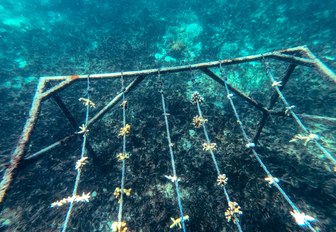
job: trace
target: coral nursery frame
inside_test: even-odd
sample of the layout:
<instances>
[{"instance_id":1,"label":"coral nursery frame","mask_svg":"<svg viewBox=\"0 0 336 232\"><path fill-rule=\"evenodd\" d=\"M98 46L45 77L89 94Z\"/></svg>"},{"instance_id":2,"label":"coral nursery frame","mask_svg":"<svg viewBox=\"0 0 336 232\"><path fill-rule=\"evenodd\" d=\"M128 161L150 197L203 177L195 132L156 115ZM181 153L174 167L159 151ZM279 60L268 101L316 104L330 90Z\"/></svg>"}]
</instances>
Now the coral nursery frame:
<instances>
[{"instance_id":1,"label":"coral nursery frame","mask_svg":"<svg viewBox=\"0 0 336 232\"><path fill-rule=\"evenodd\" d=\"M285 86L296 66L305 66L315 68L325 78L333 84L336 84L336 74L323 63L305 46L301 46L292 48L261 54L217 61L172 67L123 72L83 75L40 77L36 92L30 110L29 115L17 145L12 154L10 163L3 176L0 186L0 206L3 203L6 193L12 182L21 161L34 159L54 148L60 146L69 139L79 134L71 134L60 140L25 158L27 147L41 108L41 103L50 98L53 98L72 126L77 129L79 125L58 95L58 93L74 83L78 81L86 81L89 77L92 81L96 80L118 78L125 78L136 77L128 86L123 88L123 92L118 94L105 106L89 120L87 122L87 126L92 125L104 116L110 109L123 100L124 96L131 91L146 77L193 70L200 70L233 93L241 98L254 107L262 112L262 116L257 130L251 143L246 144L253 147L251 144L256 143L270 115L290 117L296 119L294 115L287 112L273 110L274 105L278 99L283 97L280 92ZM229 84L218 75L208 68L215 67L219 67L243 63L253 62L254 61L263 61L266 74L272 79L276 89L271 97L270 103L266 106L250 97ZM268 59L273 59L283 61L289 64L280 84L274 80L264 63ZM86 146L90 155L94 157L94 153L88 142ZM49 84L51 81L59 83L48 89ZM334 162L332 155L330 159ZM228 98L230 99L228 91Z\"/></svg>"}]
</instances>

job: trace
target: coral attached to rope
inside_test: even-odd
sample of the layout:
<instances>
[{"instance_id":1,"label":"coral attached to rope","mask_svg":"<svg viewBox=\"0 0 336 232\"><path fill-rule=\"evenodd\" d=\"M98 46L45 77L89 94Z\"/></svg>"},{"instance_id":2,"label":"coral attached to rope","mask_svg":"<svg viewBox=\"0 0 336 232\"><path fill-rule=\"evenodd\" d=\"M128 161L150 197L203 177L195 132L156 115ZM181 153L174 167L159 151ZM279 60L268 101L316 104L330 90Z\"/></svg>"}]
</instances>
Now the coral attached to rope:
<instances>
[{"instance_id":1,"label":"coral attached to rope","mask_svg":"<svg viewBox=\"0 0 336 232\"><path fill-rule=\"evenodd\" d=\"M81 154L80 159L76 161L75 169L77 172L76 178L73 190L72 196L63 199L55 202L51 204L51 207L61 206L67 203L70 203L66 216L65 220L62 226L62 232L65 232L67 229L68 223L70 219L73 207L74 202L89 202L90 197L90 193L83 193L81 197L77 195L77 191L81 175L82 168L88 161L86 146L87 138L89 129L87 129L88 125L89 115L89 111L90 107L95 107L95 103L90 100L90 74L87 77L87 88L86 92L87 98L79 98L79 101L83 103L86 107L85 123L80 127L80 131L76 134L83 134L83 140L81 150Z\"/></svg>"},{"instance_id":2,"label":"coral attached to rope","mask_svg":"<svg viewBox=\"0 0 336 232\"><path fill-rule=\"evenodd\" d=\"M83 193L82 196L77 195L65 198L63 198L63 199L52 203L51 206L52 207L58 207L62 206L67 203L78 202L89 202L90 196L91 193L86 193L88 194Z\"/></svg>"},{"instance_id":3,"label":"coral attached to rope","mask_svg":"<svg viewBox=\"0 0 336 232\"><path fill-rule=\"evenodd\" d=\"M169 179L175 184L175 188L176 192L180 215L180 217L176 219L171 218L173 222L170 226L171 229L177 225L181 228L182 228L183 232L186 232L186 228L185 223L186 220L189 220L189 216L183 214L183 210L181 198L180 194L178 181L179 179L177 176L176 171L174 155L173 148L173 144L171 141L170 131L169 126L166 108L165 99L163 88L163 84L161 78L160 73L159 71L158 76L158 77L160 85L160 89L159 91L161 95L162 106L166 129L168 143L170 155L173 174L174 175L165 176Z\"/></svg>"},{"instance_id":4,"label":"coral attached to rope","mask_svg":"<svg viewBox=\"0 0 336 232\"><path fill-rule=\"evenodd\" d=\"M127 227L127 223L124 221L122 221L123 205L124 193L127 197L131 195L131 188L127 189L126 190L124 186L125 184L125 161L130 157L129 153L126 152L126 136L129 135L131 127L129 124L126 124L126 115L127 101L125 98L125 94L124 79L122 75L121 77L122 91L122 104L119 105L122 107L122 122L123 126L120 130L118 136L118 137L122 137L122 152L117 154L117 158L122 164L121 182L121 186L116 188L114 192L114 196L118 199L119 208L118 211L118 217L117 221L112 222L112 231L115 232L126 232L128 228Z\"/></svg>"},{"instance_id":5,"label":"coral attached to rope","mask_svg":"<svg viewBox=\"0 0 336 232\"><path fill-rule=\"evenodd\" d=\"M239 232L242 232L242 230L238 216L238 215L242 214L242 211L240 211L240 207L237 202L233 202L231 201L228 193L225 187L228 181L228 179L225 174L221 173L215 156L213 152L217 150L217 144L215 143L211 143L205 123L209 120L201 120L200 124L202 124L198 127L194 126L198 129L201 125L206 139L206 143L203 143L202 147L204 151L206 151L210 153L217 172L217 185L221 187L222 187L228 204L228 208L226 212L225 211L225 216L228 221L228 222L232 220L235 224ZM194 90L194 92L191 98L191 103L197 106L198 116L194 117L195 120L195 118L199 118L204 119L202 111L200 105L204 100L197 91ZM232 210L231 204L236 206L239 207L239 210ZM190 70L191 75L194 83L194 79L192 71Z\"/></svg>"},{"instance_id":6,"label":"coral attached to rope","mask_svg":"<svg viewBox=\"0 0 336 232\"><path fill-rule=\"evenodd\" d=\"M316 232L317 230L312 226L310 222L316 221L316 219L301 212L297 207L291 200L287 194L278 183L279 179L273 176L268 169L261 159L259 155L255 149L255 144L251 142L250 138L247 135L244 128L237 111L234 103L232 99L233 95L231 94L227 84L227 80L224 74L224 71L220 63L219 69L220 69L221 76L224 82L226 93L231 106L244 138L246 143L246 147L251 150L254 156L265 172L266 172L267 176L265 179L270 186L275 186L289 204L293 209L290 213L294 218L298 225L302 226L306 226L312 231Z\"/></svg>"},{"instance_id":7,"label":"coral attached to rope","mask_svg":"<svg viewBox=\"0 0 336 232\"><path fill-rule=\"evenodd\" d=\"M306 135L299 134L294 136L294 138L289 142L293 142L301 140L305 141L304 142L304 146L306 146L308 142L313 141L315 144L323 153L333 164L334 166L334 170L336 170L336 158L318 141L322 139L317 135L310 132L309 130L303 123L299 117L294 111L295 106L289 104L285 97L279 88L280 85L281 87L281 81L276 81L271 72L270 68L266 63L264 56L262 60L262 61L266 74L269 78L272 83L272 87L274 87L284 105L286 110L285 111L286 115L291 115L294 119L297 124L305 134Z\"/></svg>"}]
</instances>

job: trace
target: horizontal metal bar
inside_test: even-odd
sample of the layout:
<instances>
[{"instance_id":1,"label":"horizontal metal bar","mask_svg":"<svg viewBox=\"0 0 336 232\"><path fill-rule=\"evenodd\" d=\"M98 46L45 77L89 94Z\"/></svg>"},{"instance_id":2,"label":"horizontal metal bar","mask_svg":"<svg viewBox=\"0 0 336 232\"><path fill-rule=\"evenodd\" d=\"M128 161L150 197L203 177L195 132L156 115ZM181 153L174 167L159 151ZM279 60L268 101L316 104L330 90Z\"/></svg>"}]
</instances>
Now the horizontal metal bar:
<instances>
[{"instance_id":1,"label":"horizontal metal bar","mask_svg":"<svg viewBox=\"0 0 336 232\"><path fill-rule=\"evenodd\" d=\"M283 54L277 52L273 52L274 56L275 59L283 61L292 63L293 64L306 66L313 67L315 64L314 60L307 58L302 58L291 55ZM272 59L272 56L271 57Z\"/></svg>"},{"instance_id":2,"label":"horizontal metal bar","mask_svg":"<svg viewBox=\"0 0 336 232\"><path fill-rule=\"evenodd\" d=\"M91 80L100 79L111 78L128 77L132 77L142 75L150 75L157 74L160 70L160 74L181 72L182 71L189 71L191 70L209 68L219 66L220 63L223 66L236 64L249 62L261 60L263 57L268 58L280 60L293 63L298 63L298 62L302 65L311 66L312 62L308 59L304 59L296 56L283 54L283 53L296 51L300 52L304 47L301 46L296 48L286 49L262 54L252 55L248 56L222 60L209 62L200 63L189 65L177 66L171 67L150 69L137 71L131 71L110 73L96 74L91 74L90 77ZM59 76L43 77L47 79L50 78L53 80L65 80L69 81L69 79L75 80L86 80L87 75L75 75L71 76Z\"/></svg>"}]
</instances>

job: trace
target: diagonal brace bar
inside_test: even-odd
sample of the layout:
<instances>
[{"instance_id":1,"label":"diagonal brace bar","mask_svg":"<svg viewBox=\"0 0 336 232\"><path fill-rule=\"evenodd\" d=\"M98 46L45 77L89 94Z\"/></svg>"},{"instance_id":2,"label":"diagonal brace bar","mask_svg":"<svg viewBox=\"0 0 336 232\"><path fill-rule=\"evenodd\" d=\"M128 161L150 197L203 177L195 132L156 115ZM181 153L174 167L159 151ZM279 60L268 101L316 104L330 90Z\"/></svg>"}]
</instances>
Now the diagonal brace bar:
<instances>
[{"instance_id":1,"label":"diagonal brace bar","mask_svg":"<svg viewBox=\"0 0 336 232\"><path fill-rule=\"evenodd\" d=\"M302 50L306 55L307 56L314 61L314 65L316 69L326 77L328 78L328 80L333 82L333 84L336 84L336 74L329 68L319 59L312 53L308 47L304 46L302 49Z\"/></svg>"},{"instance_id":2,"label":"diagonal brace bar","mask_svg":"<svg viewBox=\"0 0 336 232\"><path fill-rule=\"evenodd\" d=\"M58 146L66 144L67 142L75 137L75 134L68 136L48 146L33 154L29 156L24 158L25 163L27 161L35 160L36 159L45 153L49 151Z\"/></svg>"},{"instance_id":3,"label":"diagonal brace bar","mask_svg":"<svg viewBox=\"0 0 336 232\"><path fill-rule=\"evenodd\" d=\"M64 115L68 120L71 125L71 127L74 129L72 130L77 130L79 126L78 122L68 109L60 97L57 93L56 93L51 96Z\"/></svg>"},{"instance_id":4,"label":"diagonal brace bar","mask_svg":"<svg viewBox=\"0 0 336 232\"><path fill-rule=\"evenodd\" d=\"M264 105L251 98L234 87L229 84L227 84L229 89L230 90L245 100L251 105L255 107L263 112L268 113L268 111L264 106ZM223 80L216 74L209 69L205 68L201 70L207 75L220 84L224 86L225 85Z\"/></svg>"},{"instance_id":5,"label":"diagonal brace bar","mask_svg":"<svg viewBox=\"0 0 336 232\"><path fill-rule=\"evenodd\" d=\"M113 107L122 99L122 94L119 94L114 98L100 111L88 122L88 126L92 125L102 117ZM52 144L31 155L24 160L28 160L35 159L37 158L49 151L63 144L74 136L76 135L74 134L67 136ZM132 90L146 77L144 76L140 76L137 78L128 85L125 90L125 94L129 93ZM90 150L87 151L90 153Z\"/></svg>"},{"instance_id":6,"label":"diagonal brace bar","mask_svg":"<svg viewBox=\"0 0 336 232\"><path fill-rule=\"evenodd\" d=\"M89 126L91 125L101 118L113 107L122 99L122 92L121 92L101 110L94 116L89 120L88 125ZM145 75L141 75L131 82L125 89L124 93L126 94L128 93L136 87L145 77Z\"/></svg>"},{"instance_id":7,"label":"diagonal brace bar","mask_svg":"<svg viewBox=\"0 0 336 232\"><path fill-rule=\"evenodd\" d=\"M52 97L57 105L68 120L74 130L78 129L79 125L75 118L73 116L57 93L53 93ZM72 135L64 138L52 144L29 156L24 158L24 161L33 160L37 159L39 157L43 154L58 146L63 144L69 141L69 139L74 137L76 135ZM87 141L86 146L87 151L88 149L88 153L95 163L96 163L97 159L97 157L93 149Z\"/></svg>"},{"instance_id":8,"label":"diagonal brace bar","mask_svg":"<svg viewBox=\"0 0 336 232\"><path fill-rule=\"evenodd\" d=\"M269 117L270 116L269 111L272 110L275 104L279 97L279 96L276 91L274 91L271 97L271 99L268 106L268 112L263 112L262 118L260 122L257 130L255 134L253 140L255 144L257 142L264 127ZM280 88L278 89L283 90L289 79L291 75L295 69L296 65L294 64L290 64L288 67L286 72L284 76L281 81L281 86L278 87Z\"/></svg>"},{"instance_id":9,"label":"diagonal brace bar","mask_svg":"<svg viewBox=\"0 0 336 232\"><path fill-rule=\"evenodd\" d=\"M78 129L79 125L75 118L67 108L63 101L62 100L57 93L53 93L52 97L63 113L70 123L73 129L76 130ZM88 153L93 160L93 162L95 162L97 161L97 157L93 149L89 143L88 138L85 146L88 151Z\"/></svg>"}]
</instances>

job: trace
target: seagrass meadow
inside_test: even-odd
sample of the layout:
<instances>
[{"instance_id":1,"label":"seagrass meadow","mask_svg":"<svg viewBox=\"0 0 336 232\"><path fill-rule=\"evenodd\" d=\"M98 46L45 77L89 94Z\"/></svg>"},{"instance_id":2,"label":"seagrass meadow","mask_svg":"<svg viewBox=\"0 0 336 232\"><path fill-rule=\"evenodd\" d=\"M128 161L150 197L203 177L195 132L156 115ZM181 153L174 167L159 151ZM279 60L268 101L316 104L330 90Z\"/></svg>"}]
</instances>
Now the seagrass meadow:
<instances>
[{"instance_id":1,"label":"seagrass meadow","mask_svg":"<svg viewBox=\"0 0 336 232\"><path fill-rule=\"evenodd\" d=\"M149 1L39 0L14 2L3 0L0 4L0 75L1 122L0 127L0 231L191 231L328 231L336 231L336 141L336 56L335 52L336 14L335 1L255 1L247 0L236 2L220 0L206 2L197 0L181 1Z\"/></svg>"}]
</instances>

